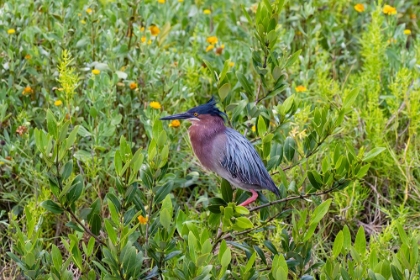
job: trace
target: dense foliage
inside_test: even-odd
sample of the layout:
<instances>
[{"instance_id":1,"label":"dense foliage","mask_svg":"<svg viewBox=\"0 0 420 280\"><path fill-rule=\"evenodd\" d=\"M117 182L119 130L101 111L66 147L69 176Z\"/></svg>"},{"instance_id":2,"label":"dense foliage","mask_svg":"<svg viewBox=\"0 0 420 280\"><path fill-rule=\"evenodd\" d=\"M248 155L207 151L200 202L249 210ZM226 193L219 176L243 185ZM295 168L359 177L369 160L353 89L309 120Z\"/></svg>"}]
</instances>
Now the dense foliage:
<instances>
[{"instance_id":1,"label":"dense foliage","mask_svg":"<svg viewBox=\"0 0 420 280\"><path fill-rule=\"evenodd\" d=\"M396 279L420 279L419 247L420 165L418 135L420 131L420 46L418 20L420 7L416 1L366 1L360 2L317 0L244 2L234 1L149 0L145 1L36 1L12 0L0 3L0 278L55 279ZM254 145L280 190L280 199L265 191L249 209L238 205L250 195L232 188L227 182L201 168L190 147L186 122L161 122L159 117L182 112L206 101L214 95L228 118L227 124L246 136Z\"/></svg>"}]
</instances>

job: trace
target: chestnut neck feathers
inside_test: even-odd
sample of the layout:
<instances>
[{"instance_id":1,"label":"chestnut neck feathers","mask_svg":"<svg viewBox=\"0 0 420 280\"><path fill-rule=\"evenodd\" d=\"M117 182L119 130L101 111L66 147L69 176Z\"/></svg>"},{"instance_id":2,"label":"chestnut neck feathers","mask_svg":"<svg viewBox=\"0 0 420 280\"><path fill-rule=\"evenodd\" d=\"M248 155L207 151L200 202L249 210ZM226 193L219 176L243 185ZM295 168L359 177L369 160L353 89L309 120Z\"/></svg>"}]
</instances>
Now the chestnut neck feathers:
<instances>
[{"instance_id":1,"label":"chestnut neck feathers","mask_svg":"<svg viewBox=\"0 0 420 280\"><path fill-rule=\"evenodd\" d=\"M209 155L213 153L213 144L215 137L224 132L226 128L224 124L224 120L220 117L208 115L202 115L198 121L192 121L192 124L189 129L189 135L190 139L194 152L200 161L202 165L208 169L213 170L213 164Z\"/></svg>"}]
</instances>

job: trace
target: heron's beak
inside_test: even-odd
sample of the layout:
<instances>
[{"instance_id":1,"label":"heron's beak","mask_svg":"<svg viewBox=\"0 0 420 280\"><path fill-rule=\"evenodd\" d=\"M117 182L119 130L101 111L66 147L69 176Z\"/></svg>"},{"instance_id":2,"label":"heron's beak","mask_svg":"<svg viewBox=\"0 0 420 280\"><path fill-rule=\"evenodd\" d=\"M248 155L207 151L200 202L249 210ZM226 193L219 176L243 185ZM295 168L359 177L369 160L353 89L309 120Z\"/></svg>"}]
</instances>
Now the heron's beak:
<instances>
[{"instance_id":1,"label":"heron's beak","mask_svg":"<svg viewBox=\"0 0 420 280\"><path fill-rule=\"evenodd\" d=\"M176 114L174 115L160 118L160 120L174 120L191 119L196 119L196 118L192 113L186 112L184 113Z\"/></svg>"}]
</instances>

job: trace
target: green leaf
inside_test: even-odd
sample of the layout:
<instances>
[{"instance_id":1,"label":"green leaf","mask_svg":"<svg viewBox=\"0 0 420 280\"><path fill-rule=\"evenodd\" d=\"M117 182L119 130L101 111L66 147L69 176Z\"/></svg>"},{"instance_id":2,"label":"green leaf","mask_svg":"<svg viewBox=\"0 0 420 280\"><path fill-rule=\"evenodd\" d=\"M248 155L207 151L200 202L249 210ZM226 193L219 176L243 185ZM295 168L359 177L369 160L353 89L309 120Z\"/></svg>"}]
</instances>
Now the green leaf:
<instances>
[{"instance_id":1,"label":"green leaf","mask_svg":"<svg viewBox=\"0 0 420 280\"><path fill-rule=\"evenodd\" d=\"M119 149L115 151L114 160L114 164L115 170L118 176L122 177L122 160Z\"/></svg>"},{"instance_id":2,"label":"green leaf","mask_svg":"<svg viewBox=\"0 0 420 280\"><path fill-rule=\"evenodd\" d=\"M79 129L79 126L75 126L71 133L70 132L69 136L66 141L65 149L68 150L74 143L76 139L77 134Z\"/></svg>"},{"instance_id":3,"label":"green leaf","mask_svg":"<svg viewBox=\"0 0 420 280\"><path fill-rule=\"evenodd\" d=\"M60 271L62 267L62 256L60 251L56 245L52 244L51 255L51 256L53 262L54 268L58 271Z\"/></svg>"},{"instance_id":4,"label":"green leaf","mask_svg":"<svg viewBox=\"0 0 420 280\"><path fill-rule=\"evenodd\" d=\"M257 126L258 130L258 134L260 138L262 138L266 132L267 129L266 126L264 118L261 116L259 116Z\"/></svg>"},{"instance_id":5,"label":"green leaf","mask_svg":"<svg viewBox=\"0 0 420 280\"><path fill-rule=\"evenodd\" d=\"M308 179L313 187L318 190L322 187L322 183L321 185L316 179L314 175L313 171L308 171L307 174Z\"/></svg>"},{"instance_id":6,"label":"green leaf","mask_svg":"<svg viewBox=\"0 0 420 280\"><path fill-rule=\"evenodd\" d=\"M292 161L294 157L296 149L296 143L293 137L289 136L285 139L283 150L285 158L289 161Z\"/></svg>"},{"instance_id":7,"label":"green leaf","mask_svg":"<svg viewBox=\"0 0 420 280\"><path fill-rule=\"evenodd\" d=\"M234 208L235 212L241 215L249 215L250 212L246 207L238 205L235 205Z\"/></svg>"},{"instance_id":8,"label":"green leaf","mask_svg":"<svg viewBox=\"0 0 420 280\"><path fill-rule=\"evenodd\" d=\"M83 179L82 175L78 174L73 180L71 184L71 187L66 194L68 202L71 203L75 202L78 198L79 199L83 191ZM64 194L64 189L61 195Z\"/></svg>"},{"instance_id":9,"label":"green leaf","mask_svg":"<svg viewBox=\"0 0 420 280\"><path fill-rule=\"evenodd\" d=\"M343 246L344 240L344 235L342 231L340 231L337 235L334 241L332 254L334 259L337 258L341 251Z\"/></svg>"},{"instance_id":10,"label":"green leaf","mask_svg":"<svg viewBox=\"0 0 420 280\"><path fill-rule=\"evenodd\" d=\"M168 232L170 228L172 215L170 213L168 209L162 209L160 212L160 222L163 227L164 227Z\"/></svg>"},{"instance_id":11,"label":"green leaf","mask_svg":"<svg viewBox=\"0 0 420 280\"><path fill-rule=\"evenodd\" d=\"M81 253L79 248L78 245L74 245L71 250L71 254L70 255L74 262L77 266L79 269L83 269L83 263Z\"/></svg>"},{"instance_id":12,"label":"green leaf","mask_svg":"<svg viewBox=\"0 0 420 280\"><path fill-rule=\"evenodd\" d=\"M219 213L221 213L220 208L220 206L227 206L227 204L224 200L220 198L214 197L209 200L209 204L208 209L210 212L218 214Z\"/></svg>"},{"instance_id":13,"label":"green leaf","mask_svg":"<svg viewBox=\"0 0 420 280\"><path fill-rule=\"evenodd\" d=\"M222 267L228 267L231 261L231 253L230 248L226 248L225 252L223 254L221 259L221 263Z\"/></svg>"},{"instance_id":14,"label":"green leaf","mask_svg":"<svg viewBox=\"0 0 420 280\"><path fill-rule=\"evenodd\" d=\"M242 6L241 4L242 14L244 14L248 21L248 23L252 23L253 22L249 14L245 8L243 4Z\"/></svg>"},{"instance_id":15,"label":"green leaf","mask_svg":"<svg viewBox=\"0 0 420 280\"><path fill-rule=\"evenodd\" d=\"M226 202L232 202L233 196L233 190L230 184L226 179L222 179L221 187L221 191L223 199Z\"/></svg>"},{"instance_id":16,"label":"green leaf","mask_svg":"<svg viewBox=\"0 0 420 280\"><path fill-rule=\"evenodd\" d=\"M343 229L344 240L343 241L343 247L346 251L347 250L351 247L351 236L350 231L347 225L345 225Z\"/></svg>"},{"instance_id":17,"label":"green leaf","mask_svg":"<svg viewBox=\"0 0 420 280\"><path fill-rule=\"evenodd\" d=\"M246 217L240 217L236 219L235 225L241 229L248 229L253 227L253 223Z\"/></svg>"},{"instance_id":18,"label":"green leaf","mask_svg":"<svg viewBox=\"0 0 420 280\"><path fill-rule=\"evenodd\" d=\"M66 121L68 122L63 123L61 126L60 132L59 135L59 143L62 143L65 139L68 132L68 128L70 124L70 122Z\"/></svg>"},{"instance_id":19,"label":"green leaf","mask_svg":"<svg viewBox=\"0 0 420 280\"><path fill-rule=\"evenodd\" d=\"M311 219L310 224L318 224L328 211L329 208L332 201L332 199L328 199L319 205L315 210L311 216Z\"/></svg>"},{"instance_id":20,"label":"green leaf","mask_svg":"<svg viewBox=\"0 0 420 280\"><path fill-rule=\"evenodd\" d=\"M360 226L356 236L355 242L354 246L357 253L358 252L363 258L366 252L366 241L364 228L361 226Z\"/></svg>"},{"instance_id":21,"label":"green leaf","mask_svg":"<svg viewBox=\"0 0 420 280\"><path fill-rule=\"evenodd\" d=\"M254 252L249 259L245 267L244 271L245 273L250 271L252 268L255 262L256 258L256 253Z\"/></svg>"},{"instance_id":22,"label":"green leaf","mask_svg":"<svg viewBox=\"0 0 420 280\"><path fill-rule=\"evenodd\" d=\"M142 149L138 149L131 160L130 165L130 166L134 172L138 172L143 162L144 158L144 157L142 153Z\"/></svg>"},{"instance_id":23,"label":"green leaf","mask_svg":"<svg viewBox=\"0 0 420 280\"><path fill-rule=\"evenodd\" d=\"M73 161L71 160L69 161L65 164L61 173L61 177L63 181L67 179L71 175L73 168Z\"/></svg>"},{"instance_id":24,"label":"green leaf","mask_svg":"<svg viewBox=\"0 0 420 280\"><path fill-rule=\"evenodd\" d=\"M399 268L391 264L391 271L393 280L403 280L404 278L404 274L403 276L402 272L398 269Z\"/></svg>"},{"instance_id":25,"label":"green leaf","mask_svg":"<svg viewBox=\"0 0 420 280\"><path fill-rule=\"evenodd\" d=\"M231 89L231 85L230 83L226 83L224 84L220 87L218 91L220 99L220 101L224 101L224 100L228 95Z\"/></svg>"},{"instance_id":26,"label":"green leaf","mask_svg":"<svg viewBox=\"0 0 420 280\"><path fill-rule=\"evenodd\" d=\"M343 103L343 107L347 109L350 108L356 99L359 93L358 88L355 88L349 92L345 97Z\"/></svg>"},{"instance_id":27,"label":"green leaf","mask_svg":"<svg viewBox=\"0 0 420 280\"><path fill-rule=\"evenodd\" d=\"M246 93L251 94L253 93L253 91L250 84L246 78L241 72L237 72L237 76L238 80L244 89Z\"/></svg>"},{"instance_id":28,"label":"green leaf","mask_svg":"<svg viewBox=\"0 0 420 280\"><path fill-rule=\"evenodd\" d=\"M297 51L290 56L287 61L284 67L285 68L287 68L291 66L297 61L302 50L301 49Z\"/></svg>"},{"instance_id":29,"label":"green leaf","mask_svg":"<svg viewBox=\"0 0 420 280\"><path fill-rule=\"evenodd\" d=\"M166 164L168 160L169 150L169 146L167 145L163 147L160 153L161 158L160 159L159 168L161 168L166 165Z\"/></svg>"},{"instance_id":30,"label":"green leaf","mask_svg":"<svg viewBox=\"0 0 420 280\"><path fill-rule=\"evenodd\" d=\"M396 226L401 240L403 244L409 245L409 241L408 237L401 224L399 223L398 222Z\"/></svg>"},{"instance_id":31,"label":"green leaf","mask_svg":"<svg viewBox=\"0 0 420 280\"><path fill-rule=\"evenodd\" d=\"M257 253L261 259L262 262L266 265L267 265L267 262L266 257L264 253L261 248L255 245L253 247L254 249Z\"/></svg>"},{"instance_id":32,"label":"green leaf","mask_svg":"<svg viewBox=\"0 0 420 280\"><path fill-rule=\"evenodd\" d=\"M367 162L365 161L369 161L371 160L377 156L385 150L387 149L383 147L377 147L373 149L367 153L364 157L362 161Z\"/></svg>"},{"instance_id":33,"label":"green leaf","mask_svg":"<svg viewBox=\"0 0 420 280\"><path fill-rule=\"evenodd\" d=\"M111 216L112 221L116 224L120 223L119 222L119 215L118 215L116 207L113 202L109 199L107 199L108 208Z\"/></svg>"},{"instance_id":34,"label":"green leaf","mask_svg":"<svg viewBox=\"0 0 420 280\"><path fill-rule=\"evenodd\" d=\"M117 234L109 219L105 219L105 228L109 238L114 246L117 245Z\"/></svg>"},{"instance_id":35,"label":"green leaf","mask_svg":"<svg viewBox=\"0 0 420 280\"><path fill-rule=\"evenodd\" d=\"M278 255L279 254L276 248L272 242L268 240L266 240L265 239L264 244L274 255Z\"/></svg>"},{"instance_id":36,"label":"green leaf","mask_svg":"<svg viewBox=\"0 0 420 280\"><path fill-rule=\"evenodd\" d=\"M167 194L163 201L162 202L162 209L167 209L172 216L173 213L173 209L172 202L170 194Z\"/></svg>"},{"instance_id":37,"label":"green leaf","mask_svg":"<svg viewBox=\"0 0 420 280\"><path fill-rule=\"evenodd\" d=\"M59 214L63 213L64 210L57 204L54 201L50 200L46 200L41 203L41 206L47 210L55 214Z\"/></svg>"},{"instance_id":38,"label":"green leaf","mask_svg":"<svg viewBox=\"0 0 420 280\"><path fill-rule=\"evenodd\" d=\"M370 163L367 164L361 167L357 173L356 177L359 179L362 179L367 173L371 165L370 164Z\"/></svg>"},{"instance_id":39,"label":"green leaf","mask_svg":"<svg viewBox=\"0 0 420 280\"><path fill-rule=\"evenodd\" d=\"M222 83L229 69L229 60L227 60L224 62L224 66L220 75L219 76L219 82L218 80L219 85ZM223 101L224 97L223 99L220 100ZM220 92L219 93L220 95Z\"/></svg>"},{"instance_id":40,"label":"green leaf","mask_svg":"<svg viewBox=\"0 0 420 280\"><path fill-rule=\"evenodd\" d=\"M50 110L47 110L46 117L47 121L48 133L53 136L53 137L56 141L58 138L58 131L57 122L53 114Z\"/></svg>"}]
</instances>

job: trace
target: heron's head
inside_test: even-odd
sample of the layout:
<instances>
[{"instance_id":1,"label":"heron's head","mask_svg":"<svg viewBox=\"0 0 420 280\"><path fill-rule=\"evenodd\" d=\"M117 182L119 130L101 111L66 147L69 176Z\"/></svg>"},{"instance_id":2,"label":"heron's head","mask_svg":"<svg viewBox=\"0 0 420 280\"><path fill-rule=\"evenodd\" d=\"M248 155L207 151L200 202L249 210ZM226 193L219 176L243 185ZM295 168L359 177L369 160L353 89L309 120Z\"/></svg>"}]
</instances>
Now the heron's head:
<instances>
[{"instance_id":1,"label":"heron's head","mask_svg":"<svg viewBox=\"0 0 420 280\"><path fill-rule=\"evenodd\" d=\"M186 112L165 117L159 118L162 120L182 120L184 119L192 121L192 122L210 118L214 117L223 119L224 118L222 117L227 115L216 107L216 102L213 97L208 101L208 102L202 105L200 105L191 109Z\"/></svg>"}]
</instances>

